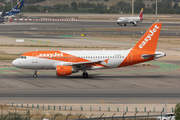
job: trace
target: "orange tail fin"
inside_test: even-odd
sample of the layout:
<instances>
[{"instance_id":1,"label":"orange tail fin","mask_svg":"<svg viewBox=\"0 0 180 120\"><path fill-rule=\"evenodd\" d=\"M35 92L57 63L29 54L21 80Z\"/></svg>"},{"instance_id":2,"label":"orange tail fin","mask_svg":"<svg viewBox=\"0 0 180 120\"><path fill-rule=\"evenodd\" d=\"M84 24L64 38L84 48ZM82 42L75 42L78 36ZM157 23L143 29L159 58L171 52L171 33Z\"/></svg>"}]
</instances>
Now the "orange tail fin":
<instances>
[{"instance_id":1,"label":"orange tail fin","mask_svg":"<svg viewBox=\"0 0 180 120\"><path fill-rule=\"evenodd\" d=\"M154 23L143 36L139 41L133 48L134 49L144 51L148 51L154 53L155 53L156 49L159 36L162 24L163 23Z\"/></svg>"},{"instance_id":2,"label":"orange tail fin","mask_svg":"<svg viewBox=\"0 0 180 120\"><path fill-rule=\"evenodd\" d=\"M143 36L136 45L132 48L127 56L124 60L118 67L122 67L124 66L131 65L147 61L153 60L156 52L156 49L159 36L162 24L163 23L154 23Z\"/></svg>"}]
</instances>

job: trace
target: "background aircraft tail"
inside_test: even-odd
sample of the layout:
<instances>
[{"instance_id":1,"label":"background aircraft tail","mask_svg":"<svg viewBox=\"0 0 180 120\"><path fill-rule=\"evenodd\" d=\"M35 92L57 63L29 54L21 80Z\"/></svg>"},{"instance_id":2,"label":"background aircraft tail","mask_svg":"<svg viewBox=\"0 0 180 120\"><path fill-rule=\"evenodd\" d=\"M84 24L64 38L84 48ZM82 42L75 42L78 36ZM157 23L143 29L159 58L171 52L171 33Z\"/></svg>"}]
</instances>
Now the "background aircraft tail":
<instances>
[{"instance_id":1,"label":"background aircraft tail","mask_svg":"<svg viewBox=\"0 0 180 120\"><path fill-rule=\"evenodd\" d=\"M24 3L24 1L23 0L19 2L9 13L14 14L20 13L22 7Z\"/></svg>"},{"instance_id":2,"label":"background aircraft tail","mask_svg":"<svg viewBox=\"0 0 180 120\"><path fill-rule=\"evenodd\" d=\"M142 19L143 21L143 8L142 8L139 15L141 21Z\"/></svg>"},{"instance_id":3,"label":"background aircraft tail","mask_svg":"<svg viewBox=\"0 0 180 120\"><path fill-rule=\"evenodd\" d=\"M2 12L1 17L4 17L6 12L6 8L4 7Z\"/></svg>"},{"instance_id":4,"label":"background aircraft tail","mask_svg":"<svg viewBox=\"0 0 180 120\"><path fill-rule=\"evenodd\" d=\"M150 52L153 54L155 53L158 41L159 36L161 29L162 23L154 23L143 36L139 41L133 48L133 50L149 51Z\"/></svg>"}]
</instances>

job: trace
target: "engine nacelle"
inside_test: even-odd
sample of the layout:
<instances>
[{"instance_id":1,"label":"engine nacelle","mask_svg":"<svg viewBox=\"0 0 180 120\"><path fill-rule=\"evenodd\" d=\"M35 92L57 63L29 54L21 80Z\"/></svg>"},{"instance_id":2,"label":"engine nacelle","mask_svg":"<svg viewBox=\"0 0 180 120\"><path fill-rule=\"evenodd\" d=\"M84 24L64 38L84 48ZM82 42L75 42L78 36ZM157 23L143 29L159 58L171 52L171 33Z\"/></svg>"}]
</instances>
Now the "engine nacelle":
<instances>
[{"instance_id":1,"label":"engine nacelle","mask_svg":"<svg viewBox=\"0 0 180 120\"><path fill-rule=\"evenodd\" d=\"M56 69L56 74L59 76L64 76L71 75L71 74L79 71L75 70L72 66L57 66Z\"/></svg>"},{"instance_id":2,"label":"engine nacelle","mask_svg":"<svg viewBox=\"0 0 180 120\"><path fill-rule=\"evenodd\" d=\"M133 25L136 26L137 24L137 22L133 22Z\"/></svg>"}]
</instances>

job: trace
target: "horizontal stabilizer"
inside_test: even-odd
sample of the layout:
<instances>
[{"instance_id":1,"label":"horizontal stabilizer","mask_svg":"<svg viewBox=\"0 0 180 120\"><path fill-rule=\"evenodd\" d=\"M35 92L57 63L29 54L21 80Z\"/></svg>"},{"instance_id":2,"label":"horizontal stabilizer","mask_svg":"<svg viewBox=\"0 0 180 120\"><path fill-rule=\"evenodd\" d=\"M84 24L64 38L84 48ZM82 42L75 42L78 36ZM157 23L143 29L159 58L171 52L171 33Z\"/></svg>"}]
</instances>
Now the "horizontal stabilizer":
<instances>
[{"instance_id":1,"label":"horizontal stabilizer","mask_svg":"<svg viewBox=\"0 0 180 120\"><path fill-rule=\"evenodd\" d=\"M154 59L159 58L165 56L166 56L166 54L161 52L157 52L154 54L144 54L140 56L144 59L147 59L151 57L154 57Z\"/></svg>"}]
</instances>

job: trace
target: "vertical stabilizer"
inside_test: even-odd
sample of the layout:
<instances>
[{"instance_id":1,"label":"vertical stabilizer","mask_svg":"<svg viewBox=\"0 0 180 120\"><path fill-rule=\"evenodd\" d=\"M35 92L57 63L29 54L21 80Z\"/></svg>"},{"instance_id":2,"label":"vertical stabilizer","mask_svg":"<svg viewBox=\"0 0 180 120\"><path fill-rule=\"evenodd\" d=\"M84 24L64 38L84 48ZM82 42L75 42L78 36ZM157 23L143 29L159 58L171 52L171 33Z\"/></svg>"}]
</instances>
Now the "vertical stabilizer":
<instances>
[{"instance_id":1,"label":"vertical stabilizer","mask_svg":"<svg viewBox=\"0 0 180 120\"><path fill-rule=\"evenodd\" d=\"M162 23L154 23L143 36L139 41L133 48L134 49L144 51L150 51L154 53L155 53L158 41L159 36L161 29Z\"/></svg>"},{"instance_id":2,"label":"vertical stabilizer","mask_svg":"<svg viewBox=\"0 0 180 120\"><path fill-rule=\"evenodd\" d=\"M11 13L13 16L13 14L17 14L20 13L22 7L24 3L24 0L20 1L9 13Z\"/></svg>"},{"instance_id":3,"label":"vertical stabilizer","mask_svg":"<svg viewBox=\"0 0 180 120\"><path fill-rule=\"evenodd\" d=\"M2 12L1 17L4 17L6 12L6 8L4 7Z\"/></svg>"},{"instance_id":4,"label":"vertical stabilizer","mask_svg":"<svg viewBox=\"0 0 180 120\"><path fill-rule=\"evenodd\" d=\"M142 19L143 21L143 8L142 8L139 15L141 21Z\"/></svg>"},{"instance_id":5,"label":"vertical stabilizer","mask_svg":"<svg viewBox=\"0 0 180 120\"><path fill-rule=\"evenodd\" d=\"M118 67L122 67L124 66L131 65L147 61L154 60L155 57L155 60L157 56L156 55L156 49L157 45L160 32L162 24L163 23L154 23L147 31L135 46L131 49L130 49L128 54L124 60ZM161 53L161 57L165 56L165 53Z\"/></svg>"}]
</instances>

